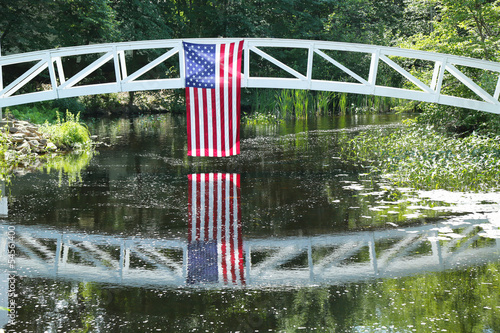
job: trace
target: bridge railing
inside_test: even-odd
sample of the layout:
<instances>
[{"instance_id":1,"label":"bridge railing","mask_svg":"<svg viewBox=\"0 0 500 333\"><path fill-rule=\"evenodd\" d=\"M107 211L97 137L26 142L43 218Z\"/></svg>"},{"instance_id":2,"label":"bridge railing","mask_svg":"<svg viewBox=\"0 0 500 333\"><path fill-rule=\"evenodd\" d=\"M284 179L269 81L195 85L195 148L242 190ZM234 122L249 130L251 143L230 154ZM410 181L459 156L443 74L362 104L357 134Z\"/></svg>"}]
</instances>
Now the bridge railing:
<instances>
[{"instance_id":1,"label":"bridge railing","mask_svg":"<svg viewBox=\"0 0 500 333\"><path fill-rule=\"evenodd\" d=\"M242 87L253 88L279 88L342 92L400 98L467 108L500 114L500 63L429 52L372 45L302 40L274 39L251 39L245 39ZM91 45L55 49L4 56L0 57L0 107L54 99L106 93L147 90L176 89L184 87L184 55L182 48L182 41L205 43L225 43L239 39L214 39L164 40ZM269 54L264 49L270 48L293 49L301 49L306 51L306 69L301 71ZM371 59L367 76L360 75L344 64L332 51L362 54ZM397 59L422 60L434 67L433 78L426 82L416 77L409 68L404 68ZM167 60L177 63L178 76L174 77L145 80L140 77ZM159 50L160 55L140 68L129 73L131 57L126 55L131 51ZM262 77L251 71L251 64L259 59L274 65L289 77ZM62 59L92 54L98 59L70 76ZM82 84L83 80L89 77L99 69L110 62L114 67L114 77L110 82L90 84ZM405 87L394 87L385 85L381 82L379 71L382 65L400 75L410 84ZM467 87L475 95L472 99L448 95L443 92L443 87L452 80ZM317 79L320 69L316 64L318 59L341 71L343 75L340 79ZM494 82L487 87L468 76L462 68L471 68L488 73ZM29 63L31 68L14 77L10 82L3 82L2 71L8 71L8 67ZM43 89L36 90L42 80L40 73L45 73L45 83L48 77L49 84L45 84Z\"/></svg>"}]
</instances>

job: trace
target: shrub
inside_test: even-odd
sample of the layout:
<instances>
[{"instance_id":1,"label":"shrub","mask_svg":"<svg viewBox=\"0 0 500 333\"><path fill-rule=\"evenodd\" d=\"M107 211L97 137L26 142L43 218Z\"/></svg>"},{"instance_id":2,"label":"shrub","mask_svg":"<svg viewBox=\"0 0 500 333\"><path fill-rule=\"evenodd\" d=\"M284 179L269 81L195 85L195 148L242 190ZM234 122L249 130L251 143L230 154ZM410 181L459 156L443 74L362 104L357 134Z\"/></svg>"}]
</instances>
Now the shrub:
<instances>
[{"instance_id":1,"label":"shrub","mask_svg":"<svg viewBox=\"0 0 500 333\"><path fill-rule=\"evenodd\" d=\"M75 116L67 110L65 119L61 120L59 113L57 111L57 122L53 125L46 123L40 128L43 133L49 135L52 142L59 147L63 148L68 147L74 147L90 145L91 141L89 129L84 124L80 123L79 117L79 113Z\"/></svg>"}]
</instances>

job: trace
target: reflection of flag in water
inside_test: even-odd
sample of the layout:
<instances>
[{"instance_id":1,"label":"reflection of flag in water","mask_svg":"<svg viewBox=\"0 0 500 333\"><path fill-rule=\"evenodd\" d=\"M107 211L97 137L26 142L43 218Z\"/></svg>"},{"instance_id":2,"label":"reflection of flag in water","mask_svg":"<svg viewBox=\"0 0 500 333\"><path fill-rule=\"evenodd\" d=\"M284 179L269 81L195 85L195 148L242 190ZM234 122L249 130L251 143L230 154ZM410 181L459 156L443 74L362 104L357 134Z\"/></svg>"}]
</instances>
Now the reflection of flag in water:
<instances>
[{"instance_id":1,"label":"reflection of flag in water","mask_svg":"<svg viewBox=\"0 0 500 333\"><path fill-rule=\"evenodd\" d=\"M185 74L188 138L188 156L227 156L240 154L240 137L239 133L240 113L241 65L243 41L237 43L217 44L203 44L183 43L185 53Z\"/></svg>"},{"instance_id":2,"label":"reflection of flag in water","mask_svg":"<svg viewBox=\"0 0 500 333\"><path fill-rule=\"evenodd\" d=\"M242 236L240 218L240 176L236 174L208 173L210 174L195 174L189 175L189 201L188 268L187 282L192 284L201 282L210 283L218 282L240 284L245 284Z\"/></svg>"}]
</instances>

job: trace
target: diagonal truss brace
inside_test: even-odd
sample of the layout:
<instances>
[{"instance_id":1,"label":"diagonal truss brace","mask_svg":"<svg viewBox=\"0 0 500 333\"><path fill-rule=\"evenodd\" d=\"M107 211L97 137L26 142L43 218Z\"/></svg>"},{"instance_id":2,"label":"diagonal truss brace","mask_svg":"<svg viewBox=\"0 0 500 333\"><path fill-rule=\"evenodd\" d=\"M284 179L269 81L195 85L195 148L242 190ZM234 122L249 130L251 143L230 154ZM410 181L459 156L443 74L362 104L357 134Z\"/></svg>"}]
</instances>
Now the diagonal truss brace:
<instances>
[{"instance_id":1,"label":"diagonal truss brace","mask_svg":"<svg viewBox=\"0 0 500 333\"><path fill-rule=\"evenodd\" d=\"M18 78L15 80L1 91L0 92L0 97L8 97L12 95L20 89L48 67L47 61L44 58Z\"/></svg>"},{"instance_id":2,"label":"diagonal truss brace","mask_svg":"<svg viewBox=\"0 0 500 333\"><path fill-rule=\"evenodd\" d=\"M96 70L109 61L114 58L113 52L110 51L105 54L99 58L75 75L70 79L59 86L59 89L67 89L72 87L78 83L89 75Z\"/></svg>"},{"instance_id":3,"label":"diagonal truss brace","mask_svg":"<svg viewBox=\"0 0 500 333\"><path fill-rule=\"evenodd\" d=\"M364 79L349 69L332 58L322 51L318 49L316 49L313 51L343 71L347 74L361 83L365 85L370 85L369 82Z\"/></svg>"},{"instance_id":4,"label":"diagonal truss brace","mask_svg":"<svg viewBox=\"0 0 500 333\"><path fill-rule=\"evenodd\" d=\"M380 59L386 63L406 78L412 83L414 84L422 90L429 93L433 94L435 90L433 90L425 84L411 74L400 66L385 55L380 55Z\"/></svg>"},{"instance_id":5,"label":"diagonal truss brace","mask_svg":"<svg viewBox=\"0 0 500 333\"><path fill-rule=\"evenodd\" d=\"M284 70L290 74L301 80L307 80L307 77L293 69L285 64L266 53L254 46L251 46L250 49L252 51Z\"/></svg>"},{"instance_id":6,"label":"diagonal truss brace","mask_svg":"<svg viewBox=\"0 0 500 333\"><path fill-rule=\"evenodd\" d=\"M150 70L179 52L179 48L175 47L157 58L150 63L141 68L130 75L125 77L122 82L125 84L133 81ZM124 63L122 64L123 68L126 68Z\"/></svg>"},{"instance_id":7,"label":"diagonal truss brace","mask_svg":"<svg viewBox=\"0 0 500 333\"><path fill-rule=\"evenodd\" d=\"M459 70L451 64L446 64L446 70L459 80L480 97L485 101L489 103L494 104L500 105L498 99L498 95L496 98L492 96L488 93ZM497 85L497 91L495 94L497 95L499 87ZM500 83L500 76L499 81Z\"/></svg>"}]
</instances>

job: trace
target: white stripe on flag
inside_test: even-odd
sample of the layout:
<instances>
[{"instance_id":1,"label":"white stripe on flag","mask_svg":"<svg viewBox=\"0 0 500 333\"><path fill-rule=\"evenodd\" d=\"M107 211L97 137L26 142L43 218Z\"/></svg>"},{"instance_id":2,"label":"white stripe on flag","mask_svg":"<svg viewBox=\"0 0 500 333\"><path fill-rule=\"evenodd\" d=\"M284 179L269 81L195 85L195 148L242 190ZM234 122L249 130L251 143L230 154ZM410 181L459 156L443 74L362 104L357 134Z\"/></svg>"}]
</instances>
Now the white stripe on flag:
<instances>
[{"instance_id":1,"label":"white stripe on flag","mask_svg":"<svg viewBox=\"0 0 500 333\"><path fill-rule=\"evenodd\" d=\"M221 84L219 75L215 75L215 79L216 111L216 120L217 132L216 136L217 144L217 158L222 156L221 150L222 144L222 134L221 127L222 119L220 110L221 100L220 90L219 88ZM220 73L220 61L216 61L216 74ZM216 59L220 59L220 46L216 48Z\"/></svg>"},{"instance_id":2,"label":"white stripe on flag","mask_svg":"<svg viewBox=\"0 0 500 333\"><path fill-rule=\"evenodd\" d=\"M194 151L196 150L196 136L195 117L196 115L195 104L196 103L192 102L188 104L190 115L189 113L190 121L191 139L190 141L191 145L190 149ZM195 88L190 87L188 90L189 96L189 100L194 101L194 90Z\"/></svg>"},{"instance_id":3,"label":"white stripe on flag","mask_svg":"<svg viewBox=\"0 0 500 333\"><path fill-rule=\"evenodd\" d=\"M207 120L208 127L207 125L208 131L208 156L213 157L214 155L213 138L214 140L213 125L213 118L212 99L212 95L210 90L207 90Z\"/></svg>"},{"instance_id":4,"label":"white stripe on flag","mask_svg":"<svg viewBox=\"0 0 500 333\"><path fill-rule=\"evenodd\" d=\"M229 102L228 100L229 96L228 92L229 88L229 77L228 79L229 73L229 54L228 45L225 46L224 53L224 73L223 77L224 83L223 87L224 91L224 120L225 118L224 127L224 136L225 140L224 153L225 156L230 155L228 154L229 144Z\"/></svg>"}]
</instances>

